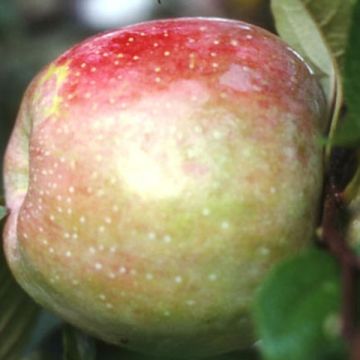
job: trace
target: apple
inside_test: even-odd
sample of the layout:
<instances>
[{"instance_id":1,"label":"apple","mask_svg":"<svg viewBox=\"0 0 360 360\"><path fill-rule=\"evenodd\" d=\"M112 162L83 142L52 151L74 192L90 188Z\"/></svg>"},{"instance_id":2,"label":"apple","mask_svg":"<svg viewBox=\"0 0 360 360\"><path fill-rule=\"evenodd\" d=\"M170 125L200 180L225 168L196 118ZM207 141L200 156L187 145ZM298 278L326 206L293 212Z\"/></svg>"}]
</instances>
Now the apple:
<instances>
[{"instance_id":1,"label":"apple","mask_svg":"<svg viewBox=\"0 0 360 360\"><path fill-rule=\"evenodd\" d=\"M201 18L184 18L143 23L93 37L72 48L49 65L34 79L26 92L5 157L5 181L7 206L10 212L5 229L5 249L8 262L17 280L36 301L71 323L104 340L145 354L186 359L212 356L250 345L257 339L252 330L251 308L256 290L272 266L290 254L294 254L310 242L316 225L323 174L323 151L317 139L326 129L324 96L310 69L298 55L279 39L265 30L239 21Z\"/></svg>"}]
</instances>

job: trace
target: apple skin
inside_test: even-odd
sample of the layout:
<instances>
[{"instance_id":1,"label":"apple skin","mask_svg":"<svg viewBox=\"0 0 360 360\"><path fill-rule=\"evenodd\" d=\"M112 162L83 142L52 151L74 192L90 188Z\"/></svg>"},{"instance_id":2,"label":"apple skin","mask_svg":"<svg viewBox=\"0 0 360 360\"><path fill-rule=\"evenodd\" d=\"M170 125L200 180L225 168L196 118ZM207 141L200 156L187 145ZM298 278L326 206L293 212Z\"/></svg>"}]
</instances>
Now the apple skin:
<instances>
[{"instance_id":1,"label":"apple skin","mask_svg":"<svg viewBox=\"0 0 360 360\"><path fill-rule=\"evenodd\" d=\"M323 154L317 139L326 127L323 95L310 70L292 50L275 36L257 27L236 21L200 18L184 18L143 23L91 38L69 50L44 69L33 81L26 92L5 157L5 177L6 199L10 213L5 230L5 248L8 262L17 280L36 301L73 324L106 341L148 354L184 358L213 356L252 344L256 338L253 333L250 312L256 290L271 267L285 257L298 251L310 242L317 219L323 174Z\"/></svg>"}]
</instances>

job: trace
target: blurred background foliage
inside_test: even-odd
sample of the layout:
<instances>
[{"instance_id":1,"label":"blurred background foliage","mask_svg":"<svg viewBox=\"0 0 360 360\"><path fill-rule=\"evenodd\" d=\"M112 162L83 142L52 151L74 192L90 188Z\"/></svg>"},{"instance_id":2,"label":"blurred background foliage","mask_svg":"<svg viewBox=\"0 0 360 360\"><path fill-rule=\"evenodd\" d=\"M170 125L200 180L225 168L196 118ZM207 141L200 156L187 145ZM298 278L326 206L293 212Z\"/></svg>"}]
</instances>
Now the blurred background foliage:
<instances>
[{"instance_id":1,"label":"blurred background foliage","mask_svg":"<svg viewBox=\"0 0 360 360\"><path fill-rule=\"evenodd\" d=\"M22 96L28 84L40 69L71 46L92 34L138 22L153 19L186 16L200 16L223 17L244 20L261 26L273 31L269 0L100 0L0 0L0 158L2 159L11 130L14 124ZM66 339L74 339L64 331L62 321L40 309L24 346L17 345L20 358L11 355L11 359L40 360L74 359L66 356L66 346L75 346ZM79 342L97 349L98 359L108 359L139 360L144 357L117 349L92 339L83 339ZM249 351L227 355L217 358L217 360L258 359L256 352L250 349ZM0 326L0 343L6 339L5 335L6 327ZM12 294L18 297L27 296L18 288ZM6 266L4 259L0 251L0 265ZM2 179L2 161L0 160L0 175ZM0 195L4 185L0 181ZM10 286L16 286L14 281ZM75 359L85 358L80 356Z\"/></svg>"}]
</instances>

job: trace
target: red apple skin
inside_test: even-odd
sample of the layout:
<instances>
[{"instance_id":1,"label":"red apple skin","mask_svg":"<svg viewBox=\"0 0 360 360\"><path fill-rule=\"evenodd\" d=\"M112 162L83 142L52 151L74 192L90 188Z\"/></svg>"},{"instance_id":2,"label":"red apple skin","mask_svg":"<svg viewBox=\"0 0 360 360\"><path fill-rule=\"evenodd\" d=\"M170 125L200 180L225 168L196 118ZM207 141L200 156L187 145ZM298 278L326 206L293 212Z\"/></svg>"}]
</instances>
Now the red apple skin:
<instances>
[{"instance_id":1,"label":"red apple skin","mask_svg":"<svg viewBox=\"0 0 360 360\"><path fill-rule=\"evenodd\" d=\"M323 171L322 150L316 139L326 128L323 97L317 82L304 62L280 40L264 30L241 22L218 19L186 18L144 23L94 37L71 49L43 70L28 87L5 157L5 181L7 205L10 211L5 230L5 248L8 261L17 280L36 301L70 322L107 341L149 354L187 359L215 355L252 344L255 339L252 329L250 311L255 291L270 268L289 254L294 254L310 242L315 226Z\"/></svg>"}]
</instances>

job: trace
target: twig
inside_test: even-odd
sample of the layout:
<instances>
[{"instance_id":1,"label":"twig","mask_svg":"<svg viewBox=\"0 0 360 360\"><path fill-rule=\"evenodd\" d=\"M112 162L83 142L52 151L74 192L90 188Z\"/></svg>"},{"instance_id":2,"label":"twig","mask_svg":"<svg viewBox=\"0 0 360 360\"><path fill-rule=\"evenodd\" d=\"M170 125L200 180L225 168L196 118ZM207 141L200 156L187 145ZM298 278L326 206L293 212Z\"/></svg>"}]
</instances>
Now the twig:
<instances>
[{"instance_id":1,"label":"twig","mask_svg":"<svg viewBox=\"0 0 360 360\"><path fill-rule=\"evenodd\" d=\"M342 276L342 333L344 337L350 345L351 360L360 360L360 330L357 323L357 305L358 299L357 288L357 284L360 268L360 263L359 259L353 252L347 243L345 238L345 234L341 231L338 223L341 213L345 206L345 200L342 192L338 190L333 180L332 176L328 176L328 182L326 186L326 191L322 222L322 242L337 259L340 263Z\"/></svg>"}]
</instances>

